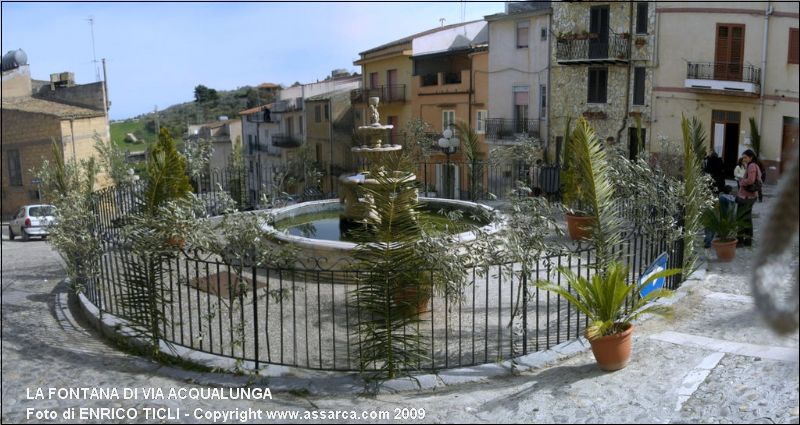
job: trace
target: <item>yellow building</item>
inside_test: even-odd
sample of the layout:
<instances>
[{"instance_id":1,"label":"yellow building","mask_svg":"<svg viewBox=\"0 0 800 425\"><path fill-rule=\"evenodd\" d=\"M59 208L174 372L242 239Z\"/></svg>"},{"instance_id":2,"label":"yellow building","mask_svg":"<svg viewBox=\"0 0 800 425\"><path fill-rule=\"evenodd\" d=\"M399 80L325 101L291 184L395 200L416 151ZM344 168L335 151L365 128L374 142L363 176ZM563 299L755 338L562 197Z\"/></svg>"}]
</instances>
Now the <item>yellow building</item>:
<instances>
[{"instance_id":1,"label":"yellow building","mask_svg":"<svg viewBox=\"0 0 800 425\"><path fill-rule=\"evenodd\" d=\"M675 144L681 140L680 120L682 114L700 118L706 130L709 148L714 148L723 159L729 177L743 149L753 148L749 120L754 119L761 138L760 157L766 168L766 181L775 181L789 160L798 150L798 81L799 77L798 2L739 2L731 3L691 2L659 2L657 8L657 40L658 64L653 83L653 133L673 142L672 148L653 145L657 149L676 149Z\"/></svg>"},{"instance_id":2,"label":"yellow building","mask_svg":"<svg viewBox=\"0 0 800 425\"><path fill-rule=\"evenodd\" d=\"M70 73L52 74L50 82L32 80L28 65L21 66L3 71L2 88L2 156L3 160L2 187L2 216L9 219L20 206L40 202L38 184L32 171L39 167L43 159L51 157L51 146L53 141L60 144L65 158L80 160L95 156L95 136L108 143L108 121L103 105L103 82L83 85L74 85L74 76ZM109 182L104 175L99 175L96 183L99 188Z\"/></svg>"}]
</instances>

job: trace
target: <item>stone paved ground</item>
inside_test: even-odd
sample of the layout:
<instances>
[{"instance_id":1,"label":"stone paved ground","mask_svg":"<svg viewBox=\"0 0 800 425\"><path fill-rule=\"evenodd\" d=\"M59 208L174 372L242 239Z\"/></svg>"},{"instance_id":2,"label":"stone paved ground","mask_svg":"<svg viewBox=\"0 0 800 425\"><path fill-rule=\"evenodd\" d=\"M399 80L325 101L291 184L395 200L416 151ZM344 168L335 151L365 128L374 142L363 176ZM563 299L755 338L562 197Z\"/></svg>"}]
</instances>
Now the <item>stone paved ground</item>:
<instances>
[{"instance_id":1,"label":"stone paved ground","mask_svg":"<svg viewBox=\"0 0 800 425\"><path fill-rule=\"evenodd\" d=\"M699 281L687 283L673 319L649 319L637 327L632 361L627 368L610 374L597 370L590 352L585 351L551 367L510 377L488 379L484 382L451 386L423 392L382 393L378 395L275 393L272 401L219 401L201 400L125 401L27 400L25 390L40 387L127 387L198 388L186 378L197 376L127 354L110 345L87 326L64 314L64 275L56 255L44 241L14 242L2 240L2 419L3 423L40 422L26 419L26 407L57 409L82 406L140 408L136 422L203 422L190 416L175 420L144 420L142 407L182 408L181 415L196 408L215 410L254 408L302 412L335 409L363 411L378 410L394 413L394 408L425 408L424 422L487 422L626 423L643 422L676 423L693 422L716 423L798 423L798 388L800 380L797 331L786 337L778 337L765 328L756 315L749 294L749 263L755 252L748 249L737 250L737 262L724 264L709 260ZM769 200L754 207L763 220ZM213 381L225 378L203 376ZM398 422L391 419L373 422Z\"/></svg>"}]
</instances>

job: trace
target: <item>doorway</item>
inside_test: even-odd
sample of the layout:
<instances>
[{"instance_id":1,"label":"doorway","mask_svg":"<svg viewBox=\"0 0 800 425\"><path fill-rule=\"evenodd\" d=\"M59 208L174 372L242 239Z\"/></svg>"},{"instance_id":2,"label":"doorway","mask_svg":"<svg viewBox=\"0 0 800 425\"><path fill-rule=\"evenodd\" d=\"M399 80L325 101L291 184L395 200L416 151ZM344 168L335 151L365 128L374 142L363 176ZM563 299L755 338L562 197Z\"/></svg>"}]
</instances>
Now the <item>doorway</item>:
<instances>
[{"instance_id":1,"label":"doorway","mask_svg":"<svg viewBox=\"0 0 800 425\"><path fill-rule=\"evenodd\" d=\"M733 171L738 163L739 153L740 112L732 111L722 111L714 110L712 113L712 142L711 147L719 154L723 161L724 170L726 178L733 178Z\"/></svg>"},{"instance_id":2,"label":"doorway","mask_svg":"<svg viewBox=\"0 0 800 425\"><path fill-rule=\"evenodd\" d=\"M596 35L589 39L589 59L609 58L609 5L603 5L601 6L592 6L590 9L590 33Z\"/></svg>"},{"instance_id":3,"label":"doorway","mask_svg":"<svg viewBox=\"0 0 800 425\"><path fill-rule=\"evenodd\" d=\"M645 147L646 135L646 129L642 128L640 133L638 132L636 127L630 127L628 141L629 139L629 160L636 160Z\"/></svg>"},{"instance_id":4,"label":"doorway","mask_svg":"<svg viewBox=\"0 0 800 425\"><path fill-rule=\"evenodd\" d=\"M800 136L800 119L793 117L783 117L783 124L782 139L781 152L780 171L781 175L791 162L798 154L798 139Z\"/></svg>"}]
</instances>

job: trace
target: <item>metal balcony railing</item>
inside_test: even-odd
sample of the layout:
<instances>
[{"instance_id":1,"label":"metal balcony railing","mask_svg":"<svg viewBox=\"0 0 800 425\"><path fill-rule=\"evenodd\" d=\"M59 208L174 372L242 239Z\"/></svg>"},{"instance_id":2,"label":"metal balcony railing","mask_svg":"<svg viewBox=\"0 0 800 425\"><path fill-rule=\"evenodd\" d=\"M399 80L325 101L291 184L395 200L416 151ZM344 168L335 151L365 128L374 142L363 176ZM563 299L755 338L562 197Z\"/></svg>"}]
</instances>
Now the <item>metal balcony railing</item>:
<instances>
[{"instance_id":1,"label":"metal balcony railing","mask_svg":"<svg viewBox=\"0 0 800 425\"><path fill-rule=\"evenodd\" d=\"M405 87L407 86L403 84L397 85L384 85L366 89L365 88L351 90L351 103L367 103L370 97L379 97L381 103L402 102L406 100Z\"/></svg>"},{"instance_id":2,"label":"metal balcony railing","mask_svg":"<svg viewBox=\"0 0 800 425\"><path fill-rule=\"evenodd\" d=\"M761 68L751 65L745 65L741 63L723 62L687 62L687 79L731 81L750 83L760 85L761 73Z\"/></svg>"},{"instance_id":3,"label":"metal balcony railing","mask_svg":"<svg viewBox=\"0 0 800 425\"><path fill-rule=\"evenodd\" d=\"M526 119L522 120L499 118L490 118L485 121L486 127L486 138L496 140L512 140L518 136L522 135L526 135L530 137L539 137L540 133L540 123L538 119Z\"/></svg>"},{"instance_id":4,"label":"metal balcony railing","mask_svg":"<svg viewBox=\"0 0 800 425\"><path fill-rule=\"evenodd\" d=\"M607 63L628 62L629 56L630 37L622 35L609 35L607 39L603 39L598 37L592 38L570 38L564 37L557 39L556 54L557 61L561 63Z\"/></svg>"},{"instance_id":5,"label":"metal balcony railing","mask_svg":"<svg viewBox=\"0 0 800 425\"><path fill-rule=\"evenodd\" d=\"M272 136L272 145L276 147L285 148L296 148L302 146L302 140L296 136L292 134L276 134Z\"/></svg>"}]
</instances>

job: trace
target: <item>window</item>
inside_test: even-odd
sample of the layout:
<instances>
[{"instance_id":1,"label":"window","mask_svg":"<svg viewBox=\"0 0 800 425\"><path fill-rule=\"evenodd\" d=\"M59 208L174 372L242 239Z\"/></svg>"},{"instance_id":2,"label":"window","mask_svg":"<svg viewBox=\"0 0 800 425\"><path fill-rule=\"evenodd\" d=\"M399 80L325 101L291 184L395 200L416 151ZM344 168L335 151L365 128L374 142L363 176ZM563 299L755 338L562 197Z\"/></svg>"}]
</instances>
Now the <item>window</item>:
<instances>
[{"instance_id":1,"label":"window","mask_svg":"<svg viewBox=\"0 0 800 425\"><path fill-rule=\"evenodd\" d=\"M546 27L542 27L540 31L540 37L541 41L546 41L547 39L548 34L548 30Z\"/></svg>"},{"instance_id":2,"label":"window","mask_svg":"<svg viewBox=\"0 0 800 425\"><path fill-rule=\"evenodd\" d=\"M442 113L442 131L443 131L451 126L455 124L455 111L453 110L443 110Z\"/></svg>"},{"instance_id":3,"label":"window","mask_svg":"<svg viewBox=\"0 0 800 425\"><path fill-rule=\"evenodd\" d=\"M743 62L745 25L740 24L717 24L717 33L715 51L714 80L737 81L741 81L743 72Z\"/></svg>"},{"instance_id":4,"label":"window","mask_svg":"<svg viewBox=\"0 0 800 425\"><path fill-rule=\"evenodd\" d=\"M486 130L486 125L485 121L487 117L487 110L477 110L476 117L476 133L480 134L484 134Z\"/></svg>"},{"instance_id":5,"label":"window","mask_svg":"<svg viewBox=\"0 0 800 425\"><path fill-rule=\"evenodd\" d=\"M540 100L539 109L539 118L546 118L547 104L547 89L546 85L539 85L539 96Z\"/></svg>"},{"instance_id":6,"label":"window","mask_svg":"<svg viewBox=\"0 0 800 425\"><path fill-rule=\"evenodd\" d=\"M320 105L316 105L315 108L315 121L316 123L320 123L321 121L321 107Z\"/></svg>"},{"instance_id":7,"label":"window","mask_svg":"<svg viewBox=\"0 0 800 425\"><path fill-rule=\"evenodd\" d=\"M514 113L515 133L522 133L526 131L527 125L529 102L529 86L513 86Z\"/></svg>"},{"instance_id":8,"label":"window","mask_svg":"<svg viewBox=\"0 0 800 425\"><path fill-rule=\"evenodd\" d=\"M646 75L644 67L635 67L634 72L633 102L633 105L644 105L645 101L645 75Z\"/></svg>"},{"instance_id":9,"label":"window","mask_svg":"<svg viewBox=\"0 0 800 425\"><path fill-rule=\"evenodd\" d=\"M379 77L377 72L374 72L370 73L370 88L373 89L377 88L379 84L379 80L378 79Z\"/></svg>"},{"instance_id":10,"label":"window","mask_svg":"<svg viewBox=\"0 0 800 425\"><path fill-rule=\"evenodd\" d=\"M300 116L298 118L298 125L299 129L298 130L298 134L303 134L303 118L304 117Z\"/></svg>"},{"instance_id":11,"label":"window","mask_svg":"<svg viewBox=\"0 0 800 425\"><path fill-rule=\"evenodd\" d=\"M788 63L793 64L800 64L800 34L797 28L790 28L789 33L789 42Z\"/></svg>"},{"instance_id":12,"label":"window","mask_svg":"<svg viewBox=\"0 0 800 425\"><path fill-rule=\"evenodd\" d=\"M326 122L329 121L330 117L329 116L329 106L330 105L326 104L324 106L324 118Z\"/></svg>"},{"instance_id":13,"label":"window","mask_svg":"<svg viewBox=\"0 0 800 425\"><path fill-rule=\"evenodd\" d=\"M607 103L607 68L589 68L588 73L588 94L587 103Z\"/></svg>"},{"instance_id":14,"label":"window","mask_svg":"<svg viewBox=\"0 0 800 425\"><path fill-rule=\"evenodd\" d=\"M516 40L517 44L517 48L527 48L528 46L529 25L529 21L517 21L517 34Z\"/></svg>"},{"instance_id":15,"label":"window","mask_svg":"<svg viewBox=\"0 0 800 425\"><path fill-rule=\"evenodd\" d=\"M22 175L21 171L19 151L15 149L16 150L8 150L6 154L8 158L8 169L10 184L12 186L22 186Z\"/></svg>"},{"instance_id":16,"label":"window","mask_svg":"<svg viewBox=\"0 0 800 425\"><path fill-rule=\"evenodd\" d=\"M648 2L637 2L636 28L636 34L646 34L648 31Z\"/></svg>"},{"instance_id":17,"label":"window","mask_svg":"<svg viewBox=\"0 0 800 425\"><path fill-rule=\"evenodd\" d=\"M254 135L250 134L248 136L248 154L253 154L254 149L253 140L253 136Z\"/></svg>"},{"instance_id":18,"label":"window","mask_svg":"<svg viewBox=\"0 0 800 425\"><path fill-rule=\"evenodd\" d=\"M290 117L289 116L286 120L286 129L287 135L291 136L293 133L293 119Z\"/></svg>"}]
</instances>

